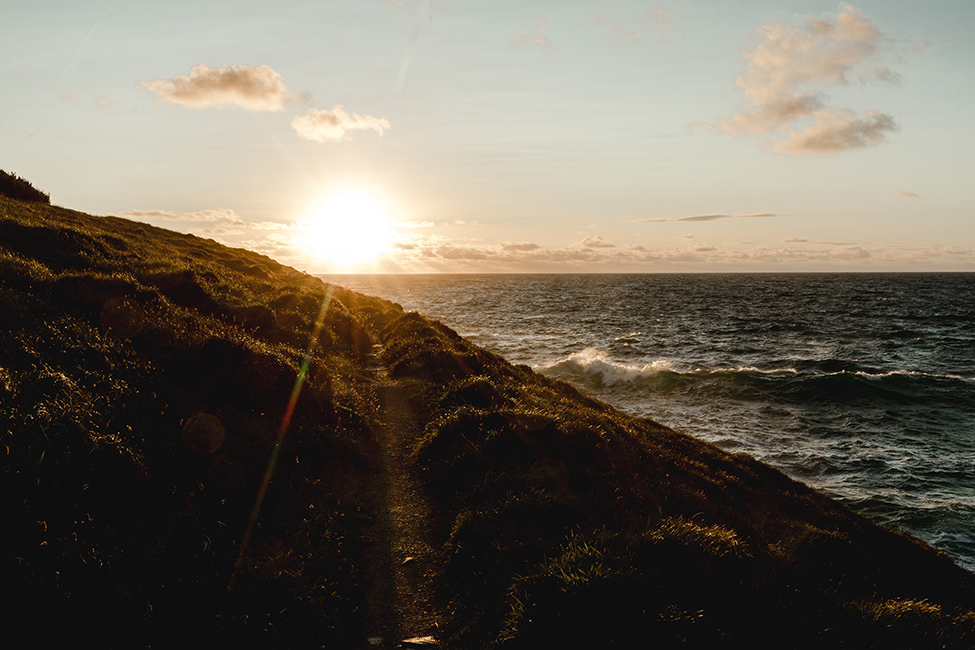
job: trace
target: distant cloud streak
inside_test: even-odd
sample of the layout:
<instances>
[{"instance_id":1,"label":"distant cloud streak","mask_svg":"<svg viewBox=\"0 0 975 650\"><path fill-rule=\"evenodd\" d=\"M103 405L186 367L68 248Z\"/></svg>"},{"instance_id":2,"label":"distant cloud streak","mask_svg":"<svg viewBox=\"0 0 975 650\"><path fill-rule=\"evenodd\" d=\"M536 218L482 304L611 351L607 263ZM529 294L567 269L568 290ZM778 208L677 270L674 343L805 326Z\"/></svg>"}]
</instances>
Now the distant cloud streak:
<instances>
[{"instance_id":1,"label":"distant cloud streak","mask_svg":"<svg viewBox=\"0 0 975 650\"><path fill-rule=\"evenodd\" d=\"M714 221L723 219L744 218L768 218L780 216L774 213L764 212L766 213L735 214L716 214L679 217L661 218L637 220L638 223L654 223L677 222L703 222Z\"/></svg>"},{"instance_id":2,"label":"distant cloud streak","mask_svg":"<svg viewBox=\"0 0 975 650\"><path fill-rule=\"evenodd\" d=\"M860 244L848 242L815 242L798 239L785 240L781 246L766 246L743 243L727 247L693 242L676 248L617 245L597 236L560 247L546 247L531 242L492 244L449 239L439 236L415 236L395 244L396 255L386 260L387 270L414 271L457 271L462 269L469 272L532 271L539 272L558 268L618 270L637 272L656 269L678 270L777 269L816 269L825 267L857 269L874 268L906 269L934 264L944 268L966 268L975 261L975 248L932 246L905 247Z\"/></svg>"},{"instance_id":3,"label":"distant cloud streak","mask_svg":"<svg viewBox=\"0 0 975 650\"><path fill-rule=\"evenodd\" d=\"M920 198L918 194L914 192L904 191L900 191L899 194L902 198L911 199L916 199Z\"/></svg>"},{"instance_id":4,"label":"distant cloud streak","mask_svg":"<svg viewBox=\"0 0 975 650\"><path fill-rule=\"evenodd\" d=\"M348 138L353 131L372 130L381 135L391 127L387 119L347 112L342 105L336 105L330 110L311 109L304 115L294 117L291 124L293 129L304 139L319 142L333 142Z\"/></svg>"},{"instance_id":5,"label":"distant cloud streak","mask_svg":"<svg viewBox=\"0 0 975 650\"><path fill-rule=\"evenodd\" d=\"M215 69L202 64L191 67L190 75L179 75L167 80L158 79L140 83L156 96L158 101L175 104L193 109L236 107L252 111L279 111L295 99L276 70L268 65L253 67L245 65L236 66L224 65Z\"/></svg>"},{"instance_id":6,"label":"distant cloud streak","mask_svg":"<svg viewBox=\"0 0 975 650\"><path fill-rule=\"evenodd\" d=\"M892 115L873 110L863 118L849 108L826 105L825 91L831 87L848 85L853 81L895 83L899 81L899 74L883 64L884 59L894 56L896 43L851 5L842 5L837 15L828 14L821 18L808 18L803 25L793 27L776 21L756 28L757 46L743 54L747 70L737 78L736 85L744 96L748 108L739 113L718 118L716 128L735 137L757 136L765 138L764 145L773 152L794 155L829 155L848 150L879 145L886 142L886 136L898 128ZM699 122L690 126L705 126Z\"/></svg>"},{"instance_id":7,"label":"distant cloud streak","mask_svg":"<svg viewBox=\"0 0 975 650\"><path fill-rule=\"evenodd\" d=\"M180 213L162 210L135 210L117 213L118 216L137 221L145 221L146 219L172 221L176 220L221 223L226 223L234 225L243 225L247 223L237 215L233 210L223 208L219 209L211 209L185 213Z\"/></svg>"}]
</instances>

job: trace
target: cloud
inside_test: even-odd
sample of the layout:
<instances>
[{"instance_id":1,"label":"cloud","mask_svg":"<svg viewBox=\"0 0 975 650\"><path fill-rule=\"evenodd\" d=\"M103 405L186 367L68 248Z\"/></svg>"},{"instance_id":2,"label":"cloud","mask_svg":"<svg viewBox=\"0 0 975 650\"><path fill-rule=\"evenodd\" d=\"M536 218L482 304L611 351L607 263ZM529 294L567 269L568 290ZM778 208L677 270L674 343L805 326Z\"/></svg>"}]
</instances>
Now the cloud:
<instances>
[{"instance_id":1,"label":"cloud","mask_svg":"<svg viewBox=\"0 0 975 650\"><path fill-rule=\"evenodd\" d=\"M509 251L535 251L541 249L540 245L533 243L527 242L525 243L510 243L502 244L502 250Z\"/></svg>"},{"instance_id":2,"label":"cloud","mask_svg":"<svg viewBox=\"0 0 975 650\"><path fill-rule=\"evenodd\" d=\"M704 222L724 219L741 218L768 218L780 216L774 213L764 212L766 213L737 214L715 214L664 218L646 219L635 221L639 223L687 222Z\"/></svg>"},{"instance_id":3,"label":"cloud","mask_svg":"<svg viewBox=\"0 0 975 650\"><path fill-rule=\"evenodd\" d=\"M406 272L548 272L585 271L597 272L704 271L819 270L967 270L975 266L975 248L928 245L890 246L876 243L809 241L793 238L772 246L745 242L721 244L687 241L678 246L615 245L601 237L595 236L562 246L549 246L528 242L491 242L463 237L449 237L435 233L414 230L408 233L401 232L379 264L384 270ZM215 229L197 232L233 246L243 246L313 273L318 271L309 266L301 231L283 224L281 229L260 231L249 223L221 234Z\"/></svg>"},{"instance_id":4,"label":"cloud","mask_svg":"<svg viewBox=\"0 0 975 650\"><path fill-rule=\"evenodd\" d=\"M898 126L890 115L873 111L869 112L866 118L859 118L852 110L835 109L812 112L813 123L800 131L792 132L789 139L773 143L772 148L775 153L824 155L833 154L845 150L879 145L886 141L885 133L898 130Z\"/></svg>"},{"instance_id":5,"label":"cloud","mask_svg":"<svg viewBox=\"0 0 975 650\"><path fill-rule=\"evenodd\" d=\"M654 23L658 24L665 25L671 22L672 16L671 12L668 10L660 7L650 6L645 9L644 16Z\"/></svg>"},{"instance_id":6,"label":"cloud","mask_svg":"<svg viewBox=\"0 0 975 650\"><path fill-rule=\"evenodd\" d=\"M224 65L214 70L202 64L191 67L189 76L179 75L167 80L158 79L140 83L156 96L158 101L172 103L192 109L217 108L233 106L253 111L278 111L295 99L282 80L280 74L269 65L262 65L255 68L247 65L235 66Z\"/></svg>"},{"instance_id":7,"label":"cloud","mask_svg":"<svg viewBox=\"0 0 975 650\"><path fill-rule=\"evenodd\" d=\"M547 36L541 34L540 30L548 26L549 22L544 18L540 18L532 28L531 23L526 23L527 31L521 34L513 40L513 44L518 47L533 46L538 48L547 55L551 53L552 46L550 41Z\"/></svg>"},{"instance_id":8,"label":"cloud","mask_svg":"<svg viewBox=\"0 0 975 650\"><path fill-rule=\"evenodd\" d=\"M371 130L376 132L381 136L391 126L386 119L346 112L342 105L334 105L331 111L325 110L311 109L304 115L294 117L291 124L293 129L304 139L319 142L326 142L337 141L347 138L352 131Z\"/></svg>"},{"instance_id":9,"label":"cloud","mask_svg":"<svg viewBox=\"0 0 975 650\"><path fill-rule=\"evenodd\" d=\"M918 194L914 192L904 191L899 191L899 195L903 198L910 199L916 199L920 198Z\"/></svg>"},{"instance_id":10,"label":"cloud","mask_svg":"<svg viewBox=\"0 0 975 650\"><path fill-rule=\"evenodd\" d=\"M595 236L586 239L578 244L583 248L615 248L616 245L607 241L601 236Z\"/></svg>"},{"instance_id":11,"label":"cloud","mask_svg":"<svg viewBox=\"0 0 975 650\"><path fill-rule=\"evenodd\" d=\"M714 124L702 121L695 121L691 122L684 122L683 127L690 135L697 128L703 129L709 133L713 133L717 127Z\"/></svg>"},{"instance_id":12,"label":"cloud","mask_svg":"<svg viewBox=\"0 0 975 650\"><path fill-rule=\"evenodd\" d=\"M609 22L609 32L611 39L619 41L626 41L638 44L640 43L640 38L635 30L626 29L621 21L614 19ZM587 16L597 28L600 28L608 22L595 13L589 13Z\"/></svg>"},{"instance_id":13,"label":"cloud","mask_svg":"<svg viewBox=\"0 0 975 650\"><path fill-rule=\"evenodd\" d=\"M561 247L547 247L531 243L509 243L493 244L436 238L419 237L397 244L397 259L390 262L390 268L414 270L441 270L496 271L509 270L540 271L555 269L584 268L636 271L651 269L688 270L780 269L867 268L894 268L911 263L918 255L915 251L884 247L871 247L848 243L787 241L785 246L775 247L742 244L726 247L690 242L685 246L673 248L651 248L633 245L615 246L600 237L595 237ZM955 251L929 251L928 258L953 259L952 266L971 262L975 257L975 249L959 249ZM797 247L796 242L809 245Z\"/></svg>"},{"instance_id":14,"label":"cloud","mask_svg":"<svg viewBox=\"0 0 975 650\"><path fill-rule=\"evenodd\" d=\"M852 6L843 5L837 14L828 14L821 18L808 18L800 27L774 22L755 28L758 43L753 50L742 53L747 68L735 81L746 102L745 111L717 119L717 129L738 137L755 136L770 138L766 143L772 152L796 155L827 155L858 148L876 146L885 142L886 134L897 130L893 116L877 111L870 111L866 117L859 117L852 109L826 105L826 91L832 87L871 82L896 83L900 75L884 64L884 60L896 56L896 43Z\"/></svg>"},{"instance_id":15,"label":"cloud","mask_svg":"<svg viewBox=\"0 0 975 650\"><path fill-rule=\"evenodd\" d=\"M191 212L179 213L161 210L136 210L120 212L116 216L138 221L143 221L147 219L170 221L176 220L185 221L193 221L217 223L225 223L235 225L243 225L247 223L232 210L221 208Z\"/></svg>"}]
</instances>

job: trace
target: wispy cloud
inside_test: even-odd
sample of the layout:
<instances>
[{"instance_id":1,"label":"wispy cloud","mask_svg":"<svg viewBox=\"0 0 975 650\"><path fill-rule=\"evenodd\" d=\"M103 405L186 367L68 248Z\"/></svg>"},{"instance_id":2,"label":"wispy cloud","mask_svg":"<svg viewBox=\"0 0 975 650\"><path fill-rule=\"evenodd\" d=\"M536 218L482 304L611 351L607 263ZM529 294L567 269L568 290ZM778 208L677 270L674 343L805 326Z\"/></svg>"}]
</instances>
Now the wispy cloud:
<instances>
[{"instance_id":1,"label":"wispy cloud","mask_svg":"<svg viewBox=\"0 0 975 650\"><path fill-rule=\"evenodd\" d=\"M245 65L235 66L226 65L213 69L201 64L192 67L189 75L179 75L165 80L157 79L140 83L155 95L160 102L171 103L193 109L237 107L253 111L278 111L295 99L276 70L268 65L253 67Z\"/></svg>"},{"instance_id":2,"label":"wispy cloud","mask_svg":"<svg viewBox=\"0 0 975 650\"><path fill-rule=\"evenodd\" d=\"M630 42L636 44L641 42L636 30L632 29L627 29L622 22L616 19L607 20L594 13L589 13L587 16L597 28L601 28L608 23L608 30L611 39L621 42Z\"/></svg>"},{"instance_id":3,"label":"wispy cloud","mask_svg":"<svg viewBox=\"0 0 975 650\"><path fill-rule=\"evenodd\" d=\"M676 222L703 222L714 221L723 219L746 218L768 218L781 216L775 213L766 212L762 213L736 214L715 214L678 217L658 218L637 220L636 223L653 223Z\"/></svg>"},{"instance_id":4,"label":"wispy cloud","mask_svg":"<svg viewBox=\"0 0 975 650\"><path fill-rule=\"evenodd\" d=\"M899 191L899 196L903 198L910 199L916 199L920 198L918 194L914 192L906 191Z\"/></svg>"},{"instance_id":5,"label":"wispy cloud","mask_svg":"<svg viewBox=\"0 0 975 650\"><path fill-rule=\"evenodd\" d=\"M593 237L587 238L578 244L579 247L592 249L603 248L615 248L616 245L606 240L602 237L597 235Z\"/></svg>"},{"instance_id":6,"label":"wispy cloud","mask_svg":"<svg viewBox=\"0 0 975 650\"><path fill-rule=\"evenodd\" d=\"M532 26L530 22L526 24L526 30L513 40L514 45L520 47L537 47L547 55L551 53L552 46L548 37L541 33L541 30L549 26L548 19L541 18Z\"/></svg>"},{"instance_id":7,"label":"wispy cloud","mask_svg":"<svg viewBox=\"0 0 975 650\"><path fill-rule=\"evenodd\" d=\"M222 208L180 213L162 210L134 210L117 213L118 216L137 221L153 220L172 221L189 221L219 223L238 225L243 225L247 223L232 210Z\"/></svg>"},{"instance_id":8,"label":"wispy cloud","mask_svg":"<svg viewBox=\"0 0 975 650\"><path fill-rule=\"evenodd\" d=\"M597 234L569 244L551 247L529 241L489 242L462 236L450 236L424 228L403 228L381 261L381 268L388 271L426 272L437 271L499 272L510 271L531 272L564 271L568 269L617 272L738 270L908 270L917 269L966 270L975 265L975 248L937 245L894 246L872 243L788 239L775 246L743 242L720 244L694 241L691 237L678 247L617 244ZM195 223L183 231L211 238L231 246L241 246L272 257L280 262L313 272L322 272L309 265L305 235L297 223L245 222L230 210L220 209L186 213L159 211L134 211L121 216L148 215L145 220L189 219Z\"/></svg>"},{"instance_id":9,"label":"wispy cloud","mask_svg":"<svg viewBox=\"0 0 975 650\"><path fill-rule=\"evenodd\" d=\"M650 6L645 9L644 16L654 23L662 25L670 24L672 18L671 10L656 6Z\"/></svg>"},{"instance_id":10,"label":"wispy cloud","mask_svg":"<svg viewBox=\"0 0 975 650\"><path fill-rule=\"evenodd\" d=\"M817 242L794 238L778 246L757 245L744 243L723 246L694 242L675 248L613 245L605 239L595 237L559 247L546 247L531 242L491 244L429 236L417 236L398 243L396 257L387 260L387 268L403 270L501 271L506 270L540 271L570 268L638 271L657 269L677 270L780 269L808 270L845 268L857 269L965 268L975 262L975 249L943 246L888 246L847 242ZM600 240L606 245L591 245Z\"/></svg>"},{"instance_id":11,"label":"wispy cloud","mask_svg":"<svg viewBox=\"0 0 975 650\"><path fill-rule=\"evenodd\" d=\"M304 115L294 117L291 124L293 129L304 139L319 142L333 142L348 138L353 131L372 130L381 135L391 127L387 119L347 112L342 105L336 105L330 110L311 109Z\"/></svg>"},{"instance_id":12,"label":"wispy cloud","mask_svg":"<svg viewBox=\"0 0 975 650\"><path fill-rule=\"evenodd\" d=\"M813 123L800 131L792 133L789 138L773 143L772 148L775 153L825 155L834 154L846 150L879 145L886 142L886 134L900 129L891 115L870 110L865 118L859 118L853 110L832 108L812 112L810 116Z\"/></svg>"},{"instance_id":13,"label":"wispy cloud","mask_svg":"<svg viewBox=\"0 0 975 650\"><path fill-rule=\"evenodd\" d=\"M837 14L828 14L820 18L809 17L802 25L792 26L776 21L756 28L755 33L758 43L752 51L743 52L747 70L737 78L736 84L747 103L744 111L717 119L717 129L735 136L757 136L765 138L764 144L774 152L795 155L825 155L885 143L887 135L898 128L892 115L874 110L861 117L853 109L827 105L826 91L832 87L849 85L853 81L896 83L900 76L883 62L896 57L898 44L888 37L872 22L852 6L843 5Z\"/></svg>"},{"instance_id":14,"label":"wispy cloud","mask_svg":"<svg viewBox=\"0 0 975 650\"><path fill-rule=\"evenodd\" d=\"M501 245L502 250L507 251L523 252L540 250L542 247L535 243L525 242L523 243L505 243Z\"/></svg>"}]
</instances>

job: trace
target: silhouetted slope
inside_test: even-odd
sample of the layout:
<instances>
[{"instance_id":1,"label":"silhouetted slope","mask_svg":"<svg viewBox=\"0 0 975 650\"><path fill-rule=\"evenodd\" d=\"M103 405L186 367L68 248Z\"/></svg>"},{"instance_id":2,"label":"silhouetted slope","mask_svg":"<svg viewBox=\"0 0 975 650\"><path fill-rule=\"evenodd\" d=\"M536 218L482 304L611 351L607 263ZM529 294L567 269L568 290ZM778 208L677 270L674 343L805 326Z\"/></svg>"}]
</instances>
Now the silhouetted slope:
<instances>
[{"instance_id":1,"label":"silhouetted slope","mask_svg":"<svg viewBox=\"0 0 975 650\"><path fill-rule=\"evenodd\" d=\"M730 454L648 420L635 419L472 345L445 327L384 301L330 286L257 254L121 219L95 217L44 205L0 198L0 517L0 581L17 602L4 611L4 622L33 634L38 644L91 637L118 646L243 644L264 647L360 647L365 639L367 574L377 565L365 538L380 510L374 483L386 457L376 437L383 416L367 358L375 343L390 376L406 389L423 434L414 442L410 468L430 493L440 609L451 614L440 635L448 647L599 647L690 644L701 647L972 647L975 636L973 577L919 541L875 525L832 500L747 457ZM251 536L240 553L264 472L273 457L277 467ZM280 449L274 448L299 376L305 380ZM312 338L316 345L305 367L305 353Z\"/></svg>"},{"instance_id":2,"label":"silhouetted slope","mask_svg":"<svg viewBox=\"0 0 975 650\"><path fill-rule=\"evenodd\" d=\"M27 181L16 175L0 170L0 195L19 200L46 203L50 203L50 199L49 195L35 188Z\"/></svg>"},{"instance_id":3,"label":"silhouetted slope","mask_svg":"<svg viewBox=\"0 0 975 650\"><path fill-rule=\"evenodd\" d=\"M372 514L361 496L372 471L374 402L361 361L371 344L360 323L382 318L392 305L334 289L261 515L232 592L227 593L239 546L323 300L331 291L320 281L258 255L122 219L93 217L61 209L0 199L0 405L2 524L0 544L5 591L16 596L16 607L5 611L6 620L28 625L30 634L113 639L128 647L161 641L184 642L245 639L266 647L306 647L361 638L360 520Z\"/></svg>"}]
</instances>

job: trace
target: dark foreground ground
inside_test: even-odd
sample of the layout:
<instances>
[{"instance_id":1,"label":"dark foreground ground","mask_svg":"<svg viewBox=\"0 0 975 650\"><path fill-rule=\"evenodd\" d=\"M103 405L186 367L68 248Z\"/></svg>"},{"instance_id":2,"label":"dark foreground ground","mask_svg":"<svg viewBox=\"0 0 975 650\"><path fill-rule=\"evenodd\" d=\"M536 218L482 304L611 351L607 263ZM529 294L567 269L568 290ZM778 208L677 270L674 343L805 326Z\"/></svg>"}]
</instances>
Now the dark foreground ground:
<instances>
[{"instance_id":1,"label":"dark foreground ground","mask_svg":"<svg viewBox=\"0 0 975 650\"><path fill-rule=\"evenodd\" d=\"M636 419L469 344L445 327L390 303L330 286L260 255L141 224L0 197L0 584L11 604L1 610L5 631L40 646L89 639L107 647L368 647L380 616L393 616L395 594L380 586L391 562L375 536L389 508L382 486L394 479L420 487L425 505L415 515L431 548L423 593L436 613L435 637L450 648L728 647L975 648L974 577L920 541L881 527L750 457L731 454L648 420Z\"/></svg>"}]
</instances>

